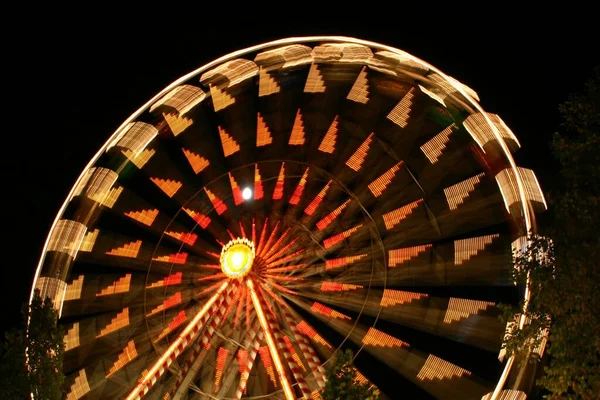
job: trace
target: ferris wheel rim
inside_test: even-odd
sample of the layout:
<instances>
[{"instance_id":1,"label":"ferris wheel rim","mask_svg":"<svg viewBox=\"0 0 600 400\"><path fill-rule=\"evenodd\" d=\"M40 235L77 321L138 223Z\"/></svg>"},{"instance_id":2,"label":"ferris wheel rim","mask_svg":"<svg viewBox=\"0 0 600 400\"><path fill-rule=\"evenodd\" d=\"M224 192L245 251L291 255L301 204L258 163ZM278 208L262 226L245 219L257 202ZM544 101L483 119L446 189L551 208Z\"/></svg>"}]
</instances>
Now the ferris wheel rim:
<instances>
[{"instance_id":1,"label":"ferris wheel rim","mask_svg":"<svg viewBox=\"0 0 600 400\"><path fill-rule=\"evenodd\" d=\"M406 56L438 73L457 89L471 104L471 106L484 114L483 108L462 88L440 70L420 59L399 49L374 42L342 36L310 36L306 37L294 37L272 41L242 49L225 55L200 67L176 80L157 94L126 119L110 136L86 166L75 182L56 216L48 233L34 277L31 293L30 302L33 297L37 281L39 277L46 254L51 235L73 196L75 189L82 180L87 171L92 167L128 124L135 120L155 102L175 87L209 69L240 56L267 48L288 44L329 41L330 42L341 42L365 45L377 49L390 51ZM497 129L493 128L493 133L497 137L504 154L515 174L516 180L521 198L518 199L523 212L527 232L535 231L535 225L525 192L521 176L517 172L517 167L511 153L501 137ZM511 359L509 359L496 389L495 393L501 389L513 364ZM528 282L524 296L525 303L529 301L531 294Z\"/></svg>"}]
</instances>

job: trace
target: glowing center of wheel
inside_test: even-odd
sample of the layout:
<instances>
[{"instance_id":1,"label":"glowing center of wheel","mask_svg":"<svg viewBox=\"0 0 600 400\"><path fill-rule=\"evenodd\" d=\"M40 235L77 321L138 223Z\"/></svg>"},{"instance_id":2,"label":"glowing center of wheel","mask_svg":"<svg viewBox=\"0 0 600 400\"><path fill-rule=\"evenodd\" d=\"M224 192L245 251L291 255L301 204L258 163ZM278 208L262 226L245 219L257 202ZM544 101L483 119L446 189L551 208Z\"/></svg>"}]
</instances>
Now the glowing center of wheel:
<instances>
[{"instance_id":1,"label":"glowing center of wheel","mask_svg":"<svg viewBox=\"0 0 600 400\"><path fill-rule=\"evenodd\" d=\"M241 278L245 276L250 272L255 256L255 248L253 242L244 238L237 238L230 241L223 247L220 258L221 268L224 274L231 278Z\"/></svg>"}]
</instances>

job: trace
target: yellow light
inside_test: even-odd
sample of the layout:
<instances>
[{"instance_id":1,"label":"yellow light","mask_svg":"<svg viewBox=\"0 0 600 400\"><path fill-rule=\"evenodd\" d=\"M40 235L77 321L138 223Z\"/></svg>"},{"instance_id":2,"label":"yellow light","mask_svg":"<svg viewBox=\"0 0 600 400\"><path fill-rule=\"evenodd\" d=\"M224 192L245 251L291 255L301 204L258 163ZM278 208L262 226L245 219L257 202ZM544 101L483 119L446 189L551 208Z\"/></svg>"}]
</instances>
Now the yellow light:
<instances>
[{"instance_id":1,"label":"yellow light","mask_svg":"<svg viewBox=\"0 0 600 400\"><path fill-rule=\"evenodd\" d=\"M252 301L261 325L272 359L274 363L287 400L294 400L295 397L285 374L284 368L278 353L276 345L270 330L259 300L254 288L253 283L249 278L246 283L250 292Z\"/></svg>"},{"instance_id":2,"label":"yellow light","mask_svg":"<svg viewBox=\"0 0 600 400\"><path fill-rule=\"evenodd\" d=\"M250 272L255 255L255 251L254 244L249 240L245 238L236 238L227 243L223 248L221 253L220 260L221 268L224 274L230 278L241 278L245 276Z\"/></svg>"}]
</instances>

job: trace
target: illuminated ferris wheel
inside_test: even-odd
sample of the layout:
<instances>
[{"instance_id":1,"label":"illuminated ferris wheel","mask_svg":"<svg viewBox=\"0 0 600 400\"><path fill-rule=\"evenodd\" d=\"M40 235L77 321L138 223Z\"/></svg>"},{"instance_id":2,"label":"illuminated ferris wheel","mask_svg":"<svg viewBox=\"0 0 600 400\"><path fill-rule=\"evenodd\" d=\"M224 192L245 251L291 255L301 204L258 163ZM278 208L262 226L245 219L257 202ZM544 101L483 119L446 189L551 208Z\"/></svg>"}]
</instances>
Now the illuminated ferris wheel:
<instances>
[{"instance_id":1,"label":"illuminated ferris wheel","mask_svg":"<svg viewBox=\"0 0 600 400\"><path fill-rule=\"evenodd\" d=\"M498 319L497 303L516 303L526 295L511 279L511 252L526 245L526 231L535 230L534 212L545 209L545 201L533 172L516 166L510 153L520 148L517 138L498 116L481 110L476 92L408 53L375 43L340 37L315 37L280 40L229 54L177 80L132 115L107 141L80 176L53 223L33 285L52 298L65 331L65 369L68 399L126 398L130 399L241 398L318 399L325 384L324 365L338 348L354 349L359 379L377 385L384 394L412 393L413 398L492 398L492 392L507 399L524 399L514 366L500 351L505 327Z\"/></svg>"}]
</instances>

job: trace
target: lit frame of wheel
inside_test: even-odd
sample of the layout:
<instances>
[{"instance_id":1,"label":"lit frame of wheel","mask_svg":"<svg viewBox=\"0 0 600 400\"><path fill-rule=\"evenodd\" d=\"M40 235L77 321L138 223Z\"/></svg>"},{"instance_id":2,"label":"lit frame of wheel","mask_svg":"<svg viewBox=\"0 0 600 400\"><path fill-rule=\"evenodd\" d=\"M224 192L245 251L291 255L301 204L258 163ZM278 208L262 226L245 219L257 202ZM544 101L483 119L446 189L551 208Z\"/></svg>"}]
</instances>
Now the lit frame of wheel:
<instances>
[{"instance_id":1,"label":"lit frame of wheel","mask_svg":"<svg viewBox=\"0 0 600 400\"><path fill-rule=\"evenodd\" d=\"M84 170L64 203L53 224L51 232L55 229L60 217L74 194L75 189L87 171L98 159L101 154L117 139L119 134L127 125L136 118L151 104L172 88L190 77L221 63L245 53L272 46L290 43L298 43L325 40L336 42L345 42L368 45L373 48L390 51L401 54L402 51L374 43L350 38L332 37L311 37L309 38L293 38L281 40L264 44L232 53L202 67L181 78L166 88L143 106L126 121L99 151ZM528 231L534 227L531 211L529 209L522 179L504 141L500 139L499 131L490 123L492 134L497 138L501 149L505 154L510 166L514 172L517 200L523 211L524 223ZM246 249L251 247L240 247L247 256L242 260L238 260L236 265L228 265L226 248L231 251L231 257L233 257L233 245L228 247L229 243L223 247L220 261L221 268L226 277L240 279L250 273L255 254L252 247L251 252ZM506 364L493 395L494 399L501 390L510 372L514 359L510 358ZM49 246L50 234L44 246L43 254L34 278L34 289L37 285L45 254ZM407 54L403 54L409 59L427 66L445 78L445 75L430 65ZM459 84L449 81L452 86L468 100L472 100ZM147 375L144 379L145 385L157 378ZM527 285L524 297L526 301L530 298L529 285ZM473 109L483 111L477 103L473 101L471 105ZM61 311L62 301L54 305ZM522 326L525 322L523 316L518 324ZM143 391L145 393L150 385ZM260 244L257 245L260 251Z\"/></svg>"}]
</instances>

